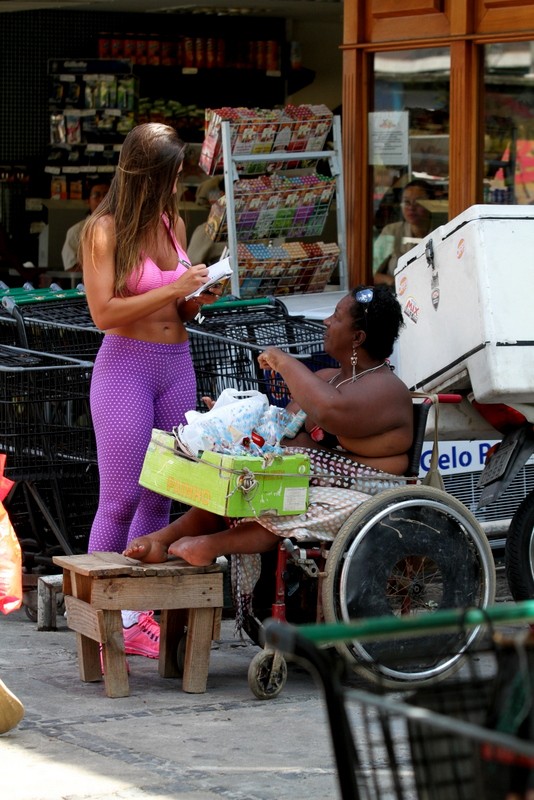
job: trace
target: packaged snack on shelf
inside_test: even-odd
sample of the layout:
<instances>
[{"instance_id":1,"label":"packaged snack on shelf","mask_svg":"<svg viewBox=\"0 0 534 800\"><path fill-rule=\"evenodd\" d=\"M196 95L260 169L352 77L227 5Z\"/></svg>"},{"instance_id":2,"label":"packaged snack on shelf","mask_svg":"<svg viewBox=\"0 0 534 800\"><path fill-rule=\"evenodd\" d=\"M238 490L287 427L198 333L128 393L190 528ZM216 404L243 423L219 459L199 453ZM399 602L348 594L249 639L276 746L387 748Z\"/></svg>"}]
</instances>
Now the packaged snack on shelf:
<instances>
[{"instance_id":1,"label":"packaged snack on shelf","mask_svg":"<svg viewBox=\"0 0 534 800\"><path fill-rule=\"evenodd\" d=\"M238 253L240 296L245 299L260 295L280 295L297 292L320 292L325 289L339 261L340 250L336 243L323 243L291 242L277 246L258 244L238 244Z\"/></svg>"},{"instance_id":2,"label":"packaged snack on shelf","mask_svg":"<svg viewBox=\"0 0 534 800\"><path fill-rule=\"evenodd\" d=\"M68 193L69 199L74 200L83 200L83 181L78 177L68 180Z\"/></svg>"},{"instance_id":3,"label":"packaged snack on shelf","mask_svg":"<svg viewBox=\"0 0 534 800\"><path fill-rule=\"evenodd\" d=\"M67 179L65 175L59 175L51 178L51 193L50 195L51 199L60 199L62 200L67 199Z\"/></svg>"},{"instance_id":4,"label":"packaged snack on shelf","mask_svg":"<svg viewBox=\"0 0 534 800\"><path fill-rule=\"evenodd\" d=\"M222 169L222 154L221 125L224 120L230 123L231 152L236 155L266 153L277 151L322 151L333 120L333 112L324 105L305 104L299 106L287 105L284 109L234 108L207 109L205 117L205 137L201 152L200 165L207 174L213 174ZM238 164L237 169L242 174L257 174L272 169L292 168L300 164L296 161L272 164L267 161L248 164Z\"/></svg>"},{"instance_id":5,"label":"packaged snack on shelf","mask_svg":"<svg viewBox=\"0 0 534 800\"><path fill-rule=\"evenodd\" d=\"M322 234L335 188L335 179L316 175L288 177L280 175L274 175L237 182L234 188L236 231L238 237L245 240L275 238L290 238L308 236L318 236ZM226 200L221 198L211 209L208 225L209 235L218 239L222 238L227 234L226 215Z\"/></svg>"},{"instance_id":6,"label":"packaged snack on shelf","mask_svg":"<svg viewBox=\"0 0 534 800\"><path fill-rule=\"evenodd\" d=\"M77 144L81 143L82 139L80 112L76 109L66 109L64 113L66 132L66 140L67 144Z\"/></svg>"},{"instance_id":7,"label":"packaged snack on shelf","mask_svg":"<svg viewBox=\"0 0 534 800\"><path fill-rule=\"evenodd\" d=\"M50 119L50 144L64 144L66 141L66 133L65 118L63 114L51 114Z\"/></svg>"},{"instance_id":8,"label":"packaged snack on shelf","mask_svg":"<svg viewBox=\"0 0 534 800\"><path fill-rule=\"evenodd\" d=\"M327 136L331 128L333 119L333 112L324 105L305 105L295 106L290 104L285 106L276 139L274 144L273 151L285 150L289 152L320 151L324 148ZM283 168L290 169L303 164L298 161L290 161L283 164Z\"/></svg>"}]
</instances>

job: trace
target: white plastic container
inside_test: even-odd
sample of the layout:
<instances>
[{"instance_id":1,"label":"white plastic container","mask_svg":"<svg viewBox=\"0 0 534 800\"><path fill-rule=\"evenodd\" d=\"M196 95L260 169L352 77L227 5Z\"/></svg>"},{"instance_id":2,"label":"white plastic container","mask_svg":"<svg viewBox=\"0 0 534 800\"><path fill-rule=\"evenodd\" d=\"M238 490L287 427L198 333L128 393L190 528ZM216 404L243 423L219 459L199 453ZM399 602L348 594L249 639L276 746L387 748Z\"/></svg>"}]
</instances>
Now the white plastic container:
<instances>
[{"instance_id":1,"label":"white plastic container","mask_svg":"<svg viewBox=\"0 0 534 800\"><path fill-rule=\"evenodd\" d=\"M434 231L399 260L395 273L396 292L403 311L405 325L399 338L399 374L411 389L430 391L471 390L479 402L534 403L534 206L475 205Z\"/></svg>"}]
</instances>

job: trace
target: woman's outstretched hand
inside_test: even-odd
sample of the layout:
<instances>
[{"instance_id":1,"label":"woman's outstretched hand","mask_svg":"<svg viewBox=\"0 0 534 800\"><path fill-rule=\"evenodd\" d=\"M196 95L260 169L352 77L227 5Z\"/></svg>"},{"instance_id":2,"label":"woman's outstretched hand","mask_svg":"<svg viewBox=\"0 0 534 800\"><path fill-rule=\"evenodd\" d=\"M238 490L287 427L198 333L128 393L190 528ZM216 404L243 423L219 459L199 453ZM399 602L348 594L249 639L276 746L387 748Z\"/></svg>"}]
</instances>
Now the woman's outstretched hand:
<instances>
[{"instance_id":1,"label":"woman's outstretched hand","mask_svg":"<svg viewBox=\"0 0 534 800\"><path fill-rule=\"evenodd\" d=\"M263 369L271 369L277 371L281 361L283 358L287 357L287 354L279 348L273 347L269 347L258 355L258 360L259 366Z\"/></svg>"}]
</instances>

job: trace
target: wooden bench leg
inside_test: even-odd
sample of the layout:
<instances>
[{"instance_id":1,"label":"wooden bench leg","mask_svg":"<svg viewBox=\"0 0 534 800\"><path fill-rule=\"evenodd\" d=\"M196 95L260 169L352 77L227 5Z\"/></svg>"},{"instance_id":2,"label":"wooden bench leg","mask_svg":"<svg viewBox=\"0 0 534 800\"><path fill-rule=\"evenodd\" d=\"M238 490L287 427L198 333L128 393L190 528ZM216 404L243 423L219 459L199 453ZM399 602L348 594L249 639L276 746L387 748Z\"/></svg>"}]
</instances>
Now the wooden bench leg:
<instances>
[{"instance_id":1,"label":"wooden bench leg","mask_svg":"<svg viewBox=\"0 0 534 800\"><path fill-rule=\"evenodd\" d=\"M161 677L168 678L181 678L183 673L177 657L178 647L181 640L184 636L188 618L188 612L184 609L177 610L162 610L160 617L160 648L158 670Z\"/></svg>"},{"instance_id":2,"label":"wooden bench leg","mask_svg":"<svg viewBox=\"0 0 534 800\"><path fill-rule=\"evenodd\" d=\"M102 674L99 655L99 648L97 642L78 632L76 636L77 651L80 679L84 682L94 682L102 680Z\"/></svg>"},{"instance_id":3,"label":"wooden bench leg","mask_svg":"<svg viewBox=\"0 0 534 800\"><path fill-rule=\"evenodd\" d=\"M185 692L194 693L202 693L206 691L213 631L215 610L211 608L189 609L183 680L182 687Z\"/></svg>"},{"instance_id":4,"label":"wooden bench leg","mask_svg":"<svg viewBox=\"0 0 534 800\"><path fill-rule=\"evenodd\" d=\"M65 568L63 572L63 587L67 616L67 626L76 632L76 640L78 663L80 679L85 682L92 682L102 680L98 645L100 632L102 628L102 613L92 608L90 604L91 592L91 582L89 578L76 574Z\"/></svg>"},{"instance_id":5,"label":"wooden bench leg","mask_svg":"<svg viewBox=\"0 0 534 800\"><path fill-rule=\"evenodd\" d=\"M129 685L125 654L121 611L94 609L87 601L65 594L68 627L76 631L77 645L80 679L86 682L100 681L104 677L105 694L109 697L124 697L129 695ZM104 668L104 675L102 675L99 646L102 642L102 660Z\"/></svg>"},{"instance_id":6,"label":"wooden bench leg","mask_svg":"<svg viewBox=\"0 0 534 800\"><path fill-rule=\"evenodd\" d=\"M108 697L112 698L129 696L129 683L125 652L121 611L104 611L103 614L105 634L103 638L102 647L105 692Z\"/></svg>"},{"instance_id":7,"label":"wooden bench leg","mask_svg":"<svg viewBox=\"0 0 534 800\"><path fill-rule=\"evenodd\" d=\"M212 639L217 642L221 637L222 612L223 608L215 608L214 613L214 621Z\"/></svg>"}]
</instances>

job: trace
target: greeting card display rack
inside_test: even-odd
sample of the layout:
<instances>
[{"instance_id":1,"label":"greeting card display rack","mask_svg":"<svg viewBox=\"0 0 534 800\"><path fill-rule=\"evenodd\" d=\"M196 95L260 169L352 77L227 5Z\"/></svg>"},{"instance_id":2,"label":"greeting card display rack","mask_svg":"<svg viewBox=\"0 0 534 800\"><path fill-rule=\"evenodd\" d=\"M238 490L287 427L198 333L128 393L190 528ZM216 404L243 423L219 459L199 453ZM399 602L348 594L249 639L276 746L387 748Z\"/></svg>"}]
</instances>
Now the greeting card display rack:
<instances>
[{"instance_id":1,"label":"greeting card display rack","mask_svg":"<svg viewBox=\"0 0 534 800\"><path fill-rule=\"evenodd\" d=\"M227 239L232 268L231 293L237 297L246 298L270 295L283 295L324 291L336 268L340 290L348 290L345 240L345 223L340 118L332 117L333 149L305 150L284 150L259 153L237 153L230 121L221 121L222 154L225 194L224 202L213 209L208 224L209 233L216 240L223 238ZM335 200L337 241L328 243L317 241L293 241L300 237L317 237L322 235L330 207ZM309 175L286 176L283 169L314 165L320 162L327 163L331 176ZM258 167L272 174L240 180L242 175L257 174Z\"/></svg>"}]
</instances>

